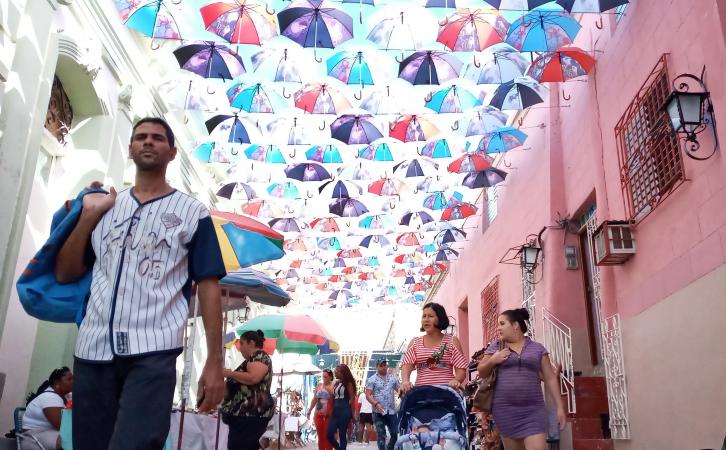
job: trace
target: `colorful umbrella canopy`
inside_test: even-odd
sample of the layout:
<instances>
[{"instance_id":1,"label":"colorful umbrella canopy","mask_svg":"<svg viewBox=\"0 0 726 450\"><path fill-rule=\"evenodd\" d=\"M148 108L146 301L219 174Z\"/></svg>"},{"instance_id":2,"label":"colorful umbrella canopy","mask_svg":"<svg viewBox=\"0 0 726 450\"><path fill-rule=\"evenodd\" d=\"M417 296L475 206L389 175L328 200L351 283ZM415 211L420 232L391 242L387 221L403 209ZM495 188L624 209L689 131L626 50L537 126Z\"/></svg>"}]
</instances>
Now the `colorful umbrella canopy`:
<instances>
[{"instance_id":1,"label":"colorful umbrella canopy","mask_svg":"<svg viewBox=\"0 0 726 450\"><path fill-rule=\"evenodd\" d=\"M460 241L466 238L466 233L462 230L458 228L454 228L447 230L443 230L437 234L434 238L434 243L440 247L447 244Z\"/></svg>"},{"instance_id":2,"label":"colorful umbrella canopy","mask_svg":"<svg viewBox=\"0 0 726 450\"><path fill-rule=\"evenodd\" d=\"M206 29L233 44L249 44L260 45L277 34L275 19L274 15L268 12L265 5L246 0L227 0L211 3L202 7L200 10Z\"/></svg>"},{"instance_id":3,"label":"colorful umbrella canopy","mask_svg":"<svg viewBox=\"0 0 726 450\"><path fill-rule=\"evenodd\" d=\"M353 35L353 20L347 13L322 0L295 0L287 7L278 13L278 17L280 24L281 34L296 42L304 47L323 48L334 48L347 40L351 39Z\"/></svg>"},{"instance_id":4,"label":"colorful umbrella canopy","mask_svg":"<svg viewBox=\"0 0 726 450\"><path fill-rule=\"evenodd\" d=\"M454 220L463 219L476 214L477 208L475 205L468 203L462 203L464 204L452 206L445 209L442 214L441 220L448 220L446 221Z\"/></svg>"},{"instance_id":5,"label":"colorful umbrella canopy","mask_svg":"<svg viewBox=\"0 0 726 450\"><path fill-rule=\"evenodd\" d=\"M339 240L336 236L331 238L317 238L317 247L324 250L341 250L342 248Z\"/></svg>"},{"instance_id":6,"label":"colorful umbrella canopy","mask_svg":"<svg viewBox=\"0 0 726 450\"><path fill-rule=\"evenodd\" d=\"M360 150L357 157L373 161L393 161L393 156L390 149L389 145L386 143L372 143L361 149Z\"/></svg>"},{"instance_id":7,"label":"colorful umbrella canopy","mask_svg":"<svg viewBox=\"0 0 726 450\"><path fill-rule=\"evenodd\" d=\"M432 276L442 272L446 271L446 266L440 262L436 262L433 264L425 267L422 272L423 275L428 275Z\"/></svg>"},{"instance_id":8,"label":"colorful umbrella canopy","mask_svg":"<svg viewBox=\"0 0 726 450\"><path fill-rule=\"evenodd\" d=\"M245 149L244 153L248 159L261 162L283 164L287 162L280 149L274 145L265 145L254 144Z\"/></svg>"},{"instance_id":9,"label":"colorful umbrella canopy","mask_svg":"<svg viewBox=\"0 0 726 450\"><path fill-rule=\"evenodd\" d=\"M218 111L226 109L228 103L223 93L211 90L210 81L190 72L181 72L158 85L157 89L160 95L169 106L170 110L195 111Z\"/></svg>"},{"instance_id":10,"label":"colorful umbrella canopy","mask_svg":"<svg viewBox=\"0 0 726 450\"><path fill-rule=\"evenodd\" d=\"M523 145L528 135L517 128L506 126L484 135L477 146L476 153L501 153ZM482 168L475 171L483 170Z\"/></svg>"},{"instance_id":11,"label":"colorful umbrella canopy","mask_svg":"<svg viewBox=\"0 0 726 450\"><path fill-rule=\"evenodd\" d=\"M425 141L439 133L438 128L429 120L417 115L401 115L390 127L389 132L389 136L404 142Z\"/></svg>"},{"instance_id":12,"label":"colorful umbrella canopy","mask_svg":"<svg viewBox=\"0 0 726 450\"><path fill-rule=\"evenodd\" d=\"M445 261L449 261L458 256L460 254L456 250L446 247L444 247L436 252L435 260L436 262Z\"/></svg>"},{"instance_id":13,"label":"colorful umbrella canopy","mask_svg":"<svg viewBox=\"0 0 726 450\"><path fill-rule=\"evenodd\" d=\"M467 67L464 72L463 78L471 81L477 84L499 84L511 81L518 77L523 76L529 63L521 53L506 43L501 43L493 46L482 52L479 62L474 54L471 62Z\"/></svg>"},{"instance_id":14,"label":"colorful umbrella canopy","mask_svg":"<svg viewBox=\"0 0 726 450\"><path fill-rule=\"evenodd\" d=\"M312 83L306 85L294 94L294 101L296 107L303 110L308 113L317 114L336 114L341 111L352 108L352 105L342 92L334 87L327 84Z\"/></svg>"},{"instance_id":15,"label":"colorful umbrella canopy","mask_svg":"<svg viewBox=\"0 0 726 450\"><path fill-rule=\"evenodd\" d=\"M220 114L212 117L205 122L206 127L210 135L216 132L221 134L227 142L240 144L245 143L250 143L251 139L248 130L253 130L259 132L253 124L244 124L237 114L229 115Z\"/></svg>"},{"instance_id":16,"label":"colorful umbrella canopy","mask_svg":"<svg viewBox=\"0 0 726 450\"><path fill-rule=\"evenodd\" d=\"M458 77L463 63L454 55L444 52L428 50L415 52L399 63L399 78L403 79L414 85L424 85L438 84Z\"/></svg>"},{"instance_id":17,"label":"colorful umbrella canopy","mask_svg":"<svg viewBox=\"0 0 726 450\"><path fill-rule=\"evenodd\" d=\"M236 333L241 336L245 331L263 331L266 339L274 340L274 349L281 353L318 354L339 351L339 345L333 340L331 336L317 321L306 315L283 315L271 314L258 316L246 322L235 329Z\"/></svg>"},{"instance_id":18,"label":"colorful umbrella canopy","mask_svg":"<svg viewBox=\"0 0 726 450\"><path fill-rule=\"evenodd\" d=\"M519 51L540 52L554 51L561 47L572 43L582 26L566 12L552 10L536 9L523 16L512 23L505 41Z\"/></svg>"},{"instance_id":19,"label":"colorful umbrella canopy","mask_svg":"<svg viewBox=\"0 0 726 450\"><path fill-rule=\"evenodd\" d=\"M245 73L245 68L242 59L238 54L233 52L226 46L209 41L203 41L182 46L173 51L174 54L181 68L206 78L220 78L224 80L231 80Z\"/></svg>"},{"instance_id":20,"label":"colorful umbrella canopy","mask_svg":"<svg viewBox=\"0 0 726 450\"><path fill-rule=\"evenodd\" d=\"M578 77L587 75L595 64L595 59L584 51L575 47L564 47L556 51L547 53L539 57L533 62L526 74L539 82L564 82Z\"/></svg>"},{"instance_id":21,"label":"colorful umbrella canopy","mask_svg":"<svg viewBox=\"0 0 726 450\"><path fill-rule=\"evenodd\" d=\"M462 182L462 185L473 189L480 188L486 188L494 186L504 181L507 175L507 173L501 170L495 168L491 168L480 172L467 173Z\"/></svg>"},{"instance_id":22,"label":"colorful umbrella canopy","mask_svg":"<svg viewBox=\"0 0 726 450\"><path fill-rule=\"evenodd\" d=\"M206 163L223 163L228 164L239 159L238 153L233 153L227 148L214 142L201 143L194 151L193 156L197 159Z\"/></svg>"},{"instance_id":23,"label":"colorful umbrella canopy","mask_svg":"<svg viewBox=\"0 0 726 450\"><path fill-rule=\"evenodd\" d=\"M464 8L459 10L447 17L445 23L441 28L437 37L437 41L454 51L481 51L495 44L503 42L507 35L509 24L500 14L493 10L485 10Z\"/></svg>"},{"instance_id":24,"label":"colorful umbrella canopy","mask_svg":"<svg viewBox=\"0 0 726 450\"><path fill-rule=\"evenodd\" d=\"M288 199L297 199L301 198L299 191L296 185L292 182L288 181L289 182L274 182L268 186L267 191L271 196L279 198Z\"/></svg>"},{"instance_id":25,"label":"colorful umbrella canopy","mask_svg":"<svg viewBox=\"0 0 726 450\"><path fill-rule=\"evenodd\" d=\"M125 25L141 33L146 36L156 39L181 39L179 29L170 9L169 4L174 2L166 0L116 0L116 6Z\"/></svg>"},{"instance_id":26,"label":"colorful umbrella canopy","mask_svg":"<svg viewBox=\"0 0 726 450\"><path fill-rule=\"evenodd\" d=\"M246 183L238 182L224 184L217 192L218 196L232 200L251 200L256 199L257 195L252 187Z\"/></svg>"},{"instance_id":27,"label":"colorful umbrella canopy","mask_svg":"<svg viewBox=\"0 0 726 450\"><path fill-rule=\"evenodd\" d=\"M237 83L227 90L227 96L230 106L251 113L267 113L269 114L279 112L289 107L286 100L273 90L264 88L261 83L250 85L245 85L241 83Z\"/></svg>"},{"instance_id":28,"label":"colorful umbrella canopy","mask_svg":"<svg viewBox=\"0 0 726 450\"><path fill-rule=\"evenodd\" d=\"M345 197L338 198L329 203L329 212L342 217L357 217L368 212L367 208L363 203L356 199Z\"/></svg>"},{"instance_id":29,"label":"colorful umbrella canopy","mask_svg":"<svg viewBox=\"0 0 726 450\"><path fill-rule=\"evenodd\" d=\"M433 210L442 210L446 208L462 204L463 200L463 197L461 193L454 191L452 195L448 196L446 192L442 191L436 191L426 196L423 201L423 207Z\"/></svg>"},{"instance_id":30,"label":"colorful umbrella canopy","mask_svg":"<svg viewBox=\"0 0 726 450\"><path fill-rule=\"evenodd\" d=\"M452 156L448 142L446 139L438 139L426 143L426 144L419 153L423 156L436 159L441 158L447 158Z\"/></svg>"},{"instance_id":31,"label":"colorful umbrella canopy","mask_svg":"<svg viewBox=\"0 0 726 450\"><path fill-rule=\"evenodd\" d=\"M614 9L620 6L628 4L630 0L556 0L556 3L563 7L567 11L571 13L600 13Z\"/></svg>"},{"instance_id":32,"label":"colorful umbrella canopy","mask_svg":"<svg viewBox=\"0 0 726 450\"><path fill-rule=\"evenodd\" d=\"M336 119L331 125L331 137L347 144L368 144L384 136L382 134L372 121L373 116L366 114L361 115L349 114L344 114Z\"/></svg>"},{"instance_id":33,"label":"colorful umbrella canopy","mask_svg":"<svg viewBox=\"0 0 726 450\"><path fill-rule=\"evenodd\" d=\"M383 229L391 229L395 228L396 224L392 217L386 214L377 214L362 218L359 223L359 228L380 230Z\"/></svg>"},{"instance_id":34,"label":"colorful umbrella canopy","mask_svg":"<svg viewBox=\"0 0 726 450\"><path fill-rule=\"evenodd\" d=\"M323 163L344 163L338 148L332 145L315 145L306 151L305 155L308 160Z\"/></svg>"},{"instance_id":35,"label":"colorful umbrella canopy","mask_svg":"<svg viewBox=\"0 0 726 450\"><path fill-rule=\"evenodd\" d=\"M210 212L219 243L226 270L230 271L267 261L278 259L284 256L283 246L284 236L263 224L244 216L218 211Z\"/></svg>"},{"instance_id":36,"label":"colorful umbrella canopy","mask_svg":"<svg viewBox=\"0 0 726 450\"><path fill-rule=\"evenodd\" d=\"M464 111L475 107L481 105L482 101L466 89L460 88L453 84L452 86L442 89L432 94L425 104L426 107L438 113L460 113Z\"/></svg>"},{"instance_id":37,"label":"colorful umbrella canopy","mask_svg":"<svg viewBox=\"0 0 726 450\"><path fill-rule=\"evenodd\" d=\"M278 286L270 277L259 271L247 268L229 272L225 277L220 280L220 285L223 297L246 297L255 302L271 306L280 307L286 306L291 300L288 294Z\"/></svg>"},{"instance_id":38,"label":"colorful umbrella canopy","mask_svg":"<svg viewBox=\"0 0 726 450\"><path fill-rule=\"evenodd\" d=\"M361 86L374 84L373 77L369 64L362 51L354 52L347 52L343 51L336 54L329 58L326 63L328 75L350 85L359 85Z\"/></svg>"},{"instance_id":39,"label":"colorful umbrella canopy","mask_svg":"<svg viewBox=\"0 0 726 450\"><path fill-rule=\"evenodd\" d=\"M519 77L510 82L501 84L496 90L490 102L490 105L501 110L519 110L524 109L536 104L544 102L544 98L548 91L534 79L526 77Z\"/></svg>"},{"instance_id":40,"label":"colorful umbrella canopy","mask_svg":"<svg viewBox=\"0 0 726 450\"><path fill-rule=\"evenodd\" d=\"M305 182L310 181L320 181L332 178L329 173L322 165L315 163L300 163L286 168L285 173L288 178L294 179Z\"/></svg>"}]
</instances>

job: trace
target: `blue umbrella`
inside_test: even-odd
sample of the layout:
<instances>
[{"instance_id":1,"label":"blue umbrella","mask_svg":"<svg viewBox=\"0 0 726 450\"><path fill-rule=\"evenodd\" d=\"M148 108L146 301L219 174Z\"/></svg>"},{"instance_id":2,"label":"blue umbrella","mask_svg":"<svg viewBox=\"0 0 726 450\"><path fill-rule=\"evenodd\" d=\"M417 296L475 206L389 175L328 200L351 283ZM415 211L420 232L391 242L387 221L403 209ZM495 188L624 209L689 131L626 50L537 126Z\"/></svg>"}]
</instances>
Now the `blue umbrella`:
<instances>
[{"instance_id":1,"label":"blue umbrella","mask_svg":"<svg viewBox=\"0 0 726 450\"><path fill-rule=\"evenodd\" d=\"M334 48L353 37L353 22L351 17L342 10L331 7L322 0L299 0L292 3L278 14L281 34L296 42L304 47L323 48Z\"/></svg>"},{"instance_id":2,"label":"blue umbrella","mask_svg":"<svg viewBox=\"0 0 726 450\"><path fill-rule=\"evenodd\" d=\"M257 144L253 144L244 151L244 153L248 159L268 163L279 163L284 164L286 161L282 153L278 147L274 145L269 145L265 146Z\"/></svg>"},{"instance_id":3,"label":"blue umbrella","mask_svg":"<svg viewBox=\"0 0 726 450\"><path fill-rule=\"evenodd\" d=\"M360 228L371 229L390 229L395 228L396 224L392 217L386 214L380 214L368 216L360 220L359 225Z\"/></svg>"},{"instance_id":4,"label":"blue umbrella","mask_svg":"<svg viewBox=\"0 0 726 450\"><path fill-rule=\"evenodd\" d=\"M203 41L182 46L173 51L173 53L181 68L206 78L220 78L224 80L231 80L245 73L245 68L241 57L226 46L212 42Z\"/></svg>"},{"instance_id":5,"label":"blue umbrella","mask_svg":"<svg viewBox=\"0 0 726 450\"><path fill-rule=\"evenodd\" d=\"M441 247L449 243L460 241L466 238L467 233L462 230L458 228L453 228L449 230L444 230L438 233L434 238L435 244Z\"/></svg>"},{"instance_id":6,"label":"blue umbrella","mask_svg":"<svg viewBox=\"0 0 726 450\"><path fill-rule=\"evenodd\" d=\"M455 85L442 89L432 94L425 104L426 107L438 113L459 113L482 104L481 100L465 89L459 88Z\"/></svg>"},{"instance_id":7,"label":"blue umbrella","mask_svg":"<svg viewBox=\"0 0 726 450\"><path fill-rule=\"evenodd\" d=\"M299 191L297 187L294 183L290 182L274 182L267 188L267 192L271 195L278 198L291 199L297 199L301 198Z\"/></svg>"},{"instance_id":8,"label":"blue umbrella","mask_svg":"<svg viewBox=\"0 0 726 450\"><path fill-rule=\"evenodd\" d=\"M222 290L223 296L227 297L227 303L224 309L230 309L229 297L238 297L242 298L247 297L251 300L266 305L280 307L285 306L289 303L290 299L289 295L277 285L273 279L261 272L247 268L227 273L225 277L220 280L220 286Z\"/></svg>"},{"instance_id":9,"label":"blue umbrella","mask_svg":"<svg viewBox=\"0 0 726 450\"><path fill-rule=\"evenodd\" d=\"M301 181L320 181L332 178L329 173L322 165L314 163L300 163L286 168L285 172L288 178L295 179Z\"/></svg>"},{"instance_id":10,"label":"blue umbrella","mask_svg":"<svg viewBox=\"0 0 726 450\"><path fill-rule=\"evenodd\" d=\"M326 63L328 75L337 79L349 85L357 85L361 86L374 84L371 69L362 51L354 52L350 52L342 51L329 58Z\"/></svg>"},{"instance_id":11,"label":"blue umbrella","mask_svg":"<svg viewBox=\"0 0 726 450\"><path fill-rule=\"evenodd\" d=\"M419 227L427 223L435 222L434 221L433 217L428 213L424 211L418 211L414 212L410 212L403 215L400 221L400 225L406 225L411 226L418 225Z\"/></svg>"},{"instance_id":12,"label":"blue umbrella","mask_svg":"<svg viewBox=\"0 0 726 450\"><path fill-rule=\"evenodd\" d=\"M116 5L126 26L152 38L165 39L181 39L177 23L171 13L168 3L174 3L163 0L147 0L143 1L117 0Z\"/></svg>"},{"instance_id":13,"label":"blue umbrella","mask_svg":"<svg viewBox=\"0 0 726 450\"><path fill-rule=\"evenodd\" d=\"M351 192L355 196L362 195L363 191L361 187L353 183L340 180L335 181L329 181L321 185L318 190L321 195L327 194L327 191L330 190L330 197L335 198L352 197Z\"/></svg>"},{"instance_id":14,"label":"blue umbrella","mask_svg":"<svg viewBox=\"0 0 726 450\"><path fill-rule=\"evenodd\" d=\"M205 124L207 129L210 134L215 130L224 132L226 134L228 129L229 132L227 141L231 143L251 143L247 128L240 120L237 114L231 115L222 115L224 114L214 116L206 121Z\"/></svg>"},{"instance_id":15,"label":"blue umbrella","mask_svg":"<svg viewBox=\"0 0 726 450\"><path fill-rule=\"evenodd\" d=\"M452 156L447 139L438 139L429 142L423 147L420 153L423 157L424 156L431 158L446 158Z\"/></svg>"},{"instance_id":16,"label":"blue umbrella","mask_svg":"<svg viewBox=\"0 0 726 450\"><path fill-rule=\"evenodd\" d=\"M438 164L432 162L427 160L420 160L415 158L413 159L404 161L394 166L393 172L404 177L414 177L427 176L438 170Z\"/></svg>"},{"instance_id":17,"label":"blue umbrella","mask_svg":"<svg viewBox=\"0 0 726 450\"><path fill-rule=\"evenodd\" d=\"M508 126L505 127L502 127L490 133L485 134L481 139L477 147L477 153L501 153L523 145L528 135L516 128Z\"/></svg>"},{"instance_id":18,"label":"blue umbrella","mask_svg":"<svg viewBox=\"0 0 726 450\"><path fill-rule=\"evenodd\" d=\"M383 235L368 235L360 241L359 245L363 247L370 248L372 244L376 244L376 245L381 247L385 246L390 245L390 241Z\"/></svg>"},{"instance_id":19,"label":"blue umbrella","mask_svg":"<svg viewBox=\"0 0 726 450\"><path fill-rule=\"evenodd\" d=\"M318 248L325 250L341 250L341 245L337 237L330 238L317 238L317 244Z\"/></svg>"},{"instance_id":20,"label":"blue umbrella","mask_svg":"<svg viewBox=\"0 0 726 450\"><path fill-rule=\"evenodd\" d=\"M496 90L490 102L490 105L501 110L518 110L525 109L533 105L544 102L544 98L548 91L539 83L530 77L517 77L514 81L501 84Z\"/></svg>"},{"instance_id":21,"label":"blue umbrella","mask_svg":"<svg viewBox=\"0 0 726 450\"><path fill-rule=\"evenodd\" d=\"M359 115L349 114L344 114L335 120L331 125L331 137L347 144L368 144L384 136L382 134L372 121L373 116L368 114Z\"/></svg>"},{"instance_id":22,"label":"blue umbrella","mask_svg":"<svg viewBox=\"0 0 726 450\"><path fill-rule=\"evenodd\" d=\"M485 106L476 110L476 114L470 120L466 127L467 128L461 127L461 130L464 131L466 136L482 135L492 131L505 125L508 117L498 109L490 106Z\"/></svg>"},{"instance_id":23,"label":"blue umbrella","mask_svg":"<svg viewBox=\"0 0 726 450\"><path fill-rule=\"evenodd\" d=\"M468 65L464 73L464 78L478 84L499 84L510 81L524 74L529 63L521 53L506 43L500 43L488 48L482 53L483 59L477 61L476 56L473 57L472 63Z\"/></svg>"},{"instance_id":24,"label":"blue umbrella","mask_svg":"<svg viewBox=\"0 0 726 450\"><path fill-rule=\"evenodd\" d=\"M225 148L213 142L201 143L194 151L193 156L198 160L207 163L231 163L240 159L237 153L230 152Z\"/></svg>"},{"instance_id":25,"label":"blue umbrella","mask_svg":"<svg viewBox=\"0 0 726 450\"><path fill-rule=\"evenodd\" d=\"M437 191L430 194L423 199L423 207L433 210L442 210L449 207L461 204L463 201L463 195L455 190L450 197L443 191Z\"/></svg>"},{"instance_id":26,"label":"blue umbrella","mask_svg":"<svg viewBox=\"0 0 726 450\"><path fill-rule=\"evenodd\" d=\"M394 161L393 156L389 146L387 143L372 143L359 150L358 157L373 161Z\"/></svg>"},{"instance_id":27,"label":"blue umbrella","mask_svg":"<svg viewBox=\"0 0 726 450\"><path fill-rule=\"evenodd\" d=\"M308 160L324 163L344 163L338 148L332 145L315 145L306 151L305 155Z\"/></svg>"},{"instance_id":28,"label":"blue umbrella","mask_svg":"<svg viewBox=\"0 0 726 450\"><path fill-rule=\"evenodd\" d=\"M342 217L357 217L368 212L367 207L361 202L359 200L347 197L341 197L343 198L338 198L329 203L329 212Z\"/></svg>"},{"instance_id":29,"label":"blue umbrella","mask_svg":"<svg viewBox=\"0 0 726 450\"><path fill-rule=\"evenodd\" d=\"M266 89L259 83L250 86L246 86L241 83L237 83L227 90L227 96L230 106L252 113L276 113L289 107L285 99L274 91L269 89Z\"/></svg>"},{"instance_id":30,"label":"blue umbrella","mask_svg":"<svg viewBox=\"0 0 726 450\"><path fill-rule=\"evenodd\" d=\"M566 12L557 10L537 9L523 16L512 23L505 42L520 51L535 52L547 52L554 51L563 46L571 44L580 30L582 26Z\"/></svg>"},{"instance_id":31,"label":"blue umbrella","mask_svg":"<svg viewBox=\"0 0 726 450\"><path fill-rule=\"evenodd\" d=\"M365 266L372 266L370 267L380 266L380 262L378 258L379 257L373 256L369 257L365 257L358 260L358 264Z\"/></svg>"}]
</instances>

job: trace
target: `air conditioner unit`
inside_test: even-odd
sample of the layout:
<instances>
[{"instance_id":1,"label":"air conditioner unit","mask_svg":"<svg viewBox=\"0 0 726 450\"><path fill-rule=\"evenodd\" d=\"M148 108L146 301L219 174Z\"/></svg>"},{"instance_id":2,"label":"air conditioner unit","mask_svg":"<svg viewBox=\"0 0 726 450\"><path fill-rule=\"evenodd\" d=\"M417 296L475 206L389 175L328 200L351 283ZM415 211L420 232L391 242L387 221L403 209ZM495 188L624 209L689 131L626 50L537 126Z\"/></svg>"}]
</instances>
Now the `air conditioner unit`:
<instances>
[{"instance_id":1,"label":"air conditioner unit","mask_svg":"<svg viewBox=\"0 0 726 450\"><path fill-rule=\"evenodd\" d=\"M604 221L596 230L593 236L596 264L601 266L606 265L614 265L623 264L636 253L636 244L632 228L632 223L627 221Z\"/></svg>"}]
</instances>

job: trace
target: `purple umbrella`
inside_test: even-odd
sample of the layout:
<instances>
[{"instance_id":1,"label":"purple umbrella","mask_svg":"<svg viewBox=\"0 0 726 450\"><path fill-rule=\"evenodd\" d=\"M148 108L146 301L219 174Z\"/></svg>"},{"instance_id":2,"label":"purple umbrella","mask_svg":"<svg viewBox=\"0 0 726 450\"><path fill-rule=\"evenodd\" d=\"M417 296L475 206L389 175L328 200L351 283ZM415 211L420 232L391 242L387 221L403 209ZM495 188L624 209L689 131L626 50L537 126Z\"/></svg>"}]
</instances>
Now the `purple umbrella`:
<instances>
[{"instance_id":1,"label":"purple umbrella","mask_svg":"<svg viewBox=\"0 0 726 450\"><path fill-rule=\"evenodd\" d=\"M378 128L370 121L374 116L366 114L362 115L344 114L335 120L331 125L331 137L347 144L369 144L378 139L384 137Z\"/></svg>"},{"instance_id":2,"label":"purple umbrella","mask_svg":"<svg viewBox=\"0 0 726 450\"><path fill-rule=\"evenodd\" d=\"M323 48L334 48L343 42L353 37L353 20L347 13L331 6L322 0L296 0L278 14L279 23L282 34L304 47Z\"/></svg>"},{"instance_id":3,"label":"purple umbrella","mask_svg":"<svg viewBox=\"0 0 726 450\"><path fill-rule=\"evenodd\" d=\"M417 51L399 63L399 78L406 80L415 85L424 85L439 84L442 82L457 78L463 64L457 57L449 53L429 50L429 51Z\"/></svg>"},{"instance_id":4,"label":"purple umbrella","mask_svg":"<svg viewBox=\"0 0 726 450\"><path fill-rule=\"evenodd\" d=\"M320 181L332 178L331 176L323 166L315 163L300 163L286 168L285 172L288 178L295 179L301 181Z\"/></svg>"},{"instance_id":5,"label":"purple umbrella","mask_svg":"<svg viewBox=\"0 0 726 450\"><path fill-rule=\"evenodd\" d=\"M343 217L357 217L368 212L368 210L363 203L353 198L344 197L342 198L338 198L329 203L329 209L330 213Z\"/></svg>"},{"instance_id":6,"label":"purple umbrella","mask_svg":"<svg viewBox=\"0 0 726 450\"><path fill-rule=\"evenodd\" d=\"M246 71L241 57L237 54L232 52L228 47L212 42L203 41L183 46L178 48L173 52L181 68L206 78L220 78L224 80L231 80L241 75Z\"/></svg>"}]
</instances>

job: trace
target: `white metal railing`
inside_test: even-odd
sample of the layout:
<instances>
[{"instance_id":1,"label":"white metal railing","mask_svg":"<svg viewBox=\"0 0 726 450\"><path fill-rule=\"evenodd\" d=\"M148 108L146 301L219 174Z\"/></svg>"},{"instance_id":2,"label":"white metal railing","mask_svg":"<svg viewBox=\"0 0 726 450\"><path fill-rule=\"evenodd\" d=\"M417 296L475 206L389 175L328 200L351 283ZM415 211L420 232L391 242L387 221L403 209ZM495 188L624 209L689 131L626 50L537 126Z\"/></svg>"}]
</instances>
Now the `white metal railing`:
<instances>
[{"instance_id":1,"label":"white metal railing","mask_svg":"<svg viewBox=\"0 0 726 450\"><path fill-rule=\"evenodd\" d=\"M610 421L609 427L612 439L630 439L629 417L626 380L624 364L622 340L619 315L616 314L605 319L602 318L602 311L600 287L600 268L596 265L594 260L595 250L593 246L593 236L597 226L596 212L593 210L586 223L587 239L587 244L589 248L589 265L591 269L592 299L595 312L595 325L599 328L598 333L600 337L598 344L605 369L605 376L606 380Z\"/></svg>"},{"instance_id":2,"label":"white metal railing","mask_svg":"<svg viewBox=\"0 0 726 450\"><path fill-rule=\"evenodd\" d=\"M556 370L559 369L560 387L560 394L566 396L568 412L572 414L576 413L576 403L574 385L574 371L572 347L572 330L545 308L542 308L542 331L543 343L550 353L550 360Z\"/></svg>"},{"instance_id":3,"label":"white metal railing","mask_svg":"<svg viewBox=\"0 0 726 450\"><path fill-rule=\"evenodd\" d=\"M532 340L536 340L537 333L536 306L534 271L523 269L522 272L522 278L523 300L521 306L529 312L530 318L526 322L528 330L528 335Z\"/></svg>"},{"instance_id":4,"label":"white metal railing","mask_svg":"<svg viewBox=\"0 0 726 450\"><path fill-rule=\"evenodd\" d=\"M607 384L607 390L609 406L611 435L613 439L630 439L629 416L626 381L623 352L621 327L619 314L615 314L601 322L603 353Z\"/></svg>"}]
</instances>

